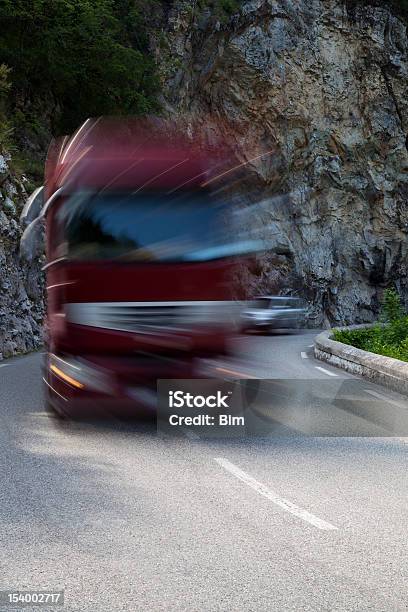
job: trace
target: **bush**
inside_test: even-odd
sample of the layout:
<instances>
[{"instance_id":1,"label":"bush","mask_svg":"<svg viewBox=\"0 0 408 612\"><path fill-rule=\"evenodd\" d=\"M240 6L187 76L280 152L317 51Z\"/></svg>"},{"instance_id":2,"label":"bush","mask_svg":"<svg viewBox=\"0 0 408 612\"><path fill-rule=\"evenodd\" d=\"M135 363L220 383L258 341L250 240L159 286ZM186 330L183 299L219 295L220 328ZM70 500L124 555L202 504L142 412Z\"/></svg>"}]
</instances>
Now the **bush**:
<instances>
[{"instance_id":1,"label":"bush","mask_svg":"<svg viewBox=\"0 0 408 612\"><path fill-rule=\"evenodd\" d=\"M388 289L384 294L380 319L381 323L365 329L347 330L335 330L333 337L337 341L374 353L399 359L404 361L408 361L408 316L403 309L400 298L397 292L392 289Z\"/></svg>"},{"instance_id":2,"label":"bush","mask_svg":"<svg viewBox=\"0 0 408 612\"><path fill-rule=\"evenodd\" d=\"M373 328L366 328L368 329L354 330L335 330L334 335L334 339L340 342L354 346L358 348L364 349L370 341L371 342L375 337L376 335L376 330Z\"/></svg>"},{"instance_id":3,"label":"bush","mask_svg":"<svg viewBox=\"0 0 408 612\"><path fill-rule=\"evenodd\" d=\"M403 316L404 312L401 304L401 300L399 294L393 289L388 289L384 292L384 296L382 304L382 310L381 314L383 319L387 322L391 322L399 319Z\"/></svg>"}]
</instances>

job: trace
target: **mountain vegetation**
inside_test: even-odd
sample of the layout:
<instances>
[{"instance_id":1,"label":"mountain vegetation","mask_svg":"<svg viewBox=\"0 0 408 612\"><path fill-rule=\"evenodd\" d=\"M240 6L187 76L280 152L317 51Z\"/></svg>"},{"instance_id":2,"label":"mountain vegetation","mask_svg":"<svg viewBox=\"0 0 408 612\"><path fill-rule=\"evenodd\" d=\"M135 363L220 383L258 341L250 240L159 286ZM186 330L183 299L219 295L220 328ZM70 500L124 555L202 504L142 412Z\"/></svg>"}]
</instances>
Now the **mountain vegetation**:
<instances>
[{"instance_id":1,"label":"mountain vegetation","mask_svg":"<svg viewBox=\"0 0 408 612\"><path fill-rule=\"evenodd\" d=\"M144 16L158 4L154 1L126 0L0 0L0 21L2 28L0 44L0 144L17 147L16 159L25 155L38 157L33 150L37 142L43 153L50 136L69 133L88 117L104 114L137 114L158 111L157 97L158 83L153 59L148 49L148 35Z\"/></svg>"},{"instance_id":2,"label":"mountain vegetation","mask_svg":"<svg viewBox=\"0 0 408 612\"><path fill-rule=\"evenodd\" d=\"M408 316L401 303L401 299L398 293L393 289L387 289L384 294L380 322L370 327L362 329L335 330L333 336L335 340L370 352L394 358L404 361L408 361Z\"/></svg>"}]
</instances>

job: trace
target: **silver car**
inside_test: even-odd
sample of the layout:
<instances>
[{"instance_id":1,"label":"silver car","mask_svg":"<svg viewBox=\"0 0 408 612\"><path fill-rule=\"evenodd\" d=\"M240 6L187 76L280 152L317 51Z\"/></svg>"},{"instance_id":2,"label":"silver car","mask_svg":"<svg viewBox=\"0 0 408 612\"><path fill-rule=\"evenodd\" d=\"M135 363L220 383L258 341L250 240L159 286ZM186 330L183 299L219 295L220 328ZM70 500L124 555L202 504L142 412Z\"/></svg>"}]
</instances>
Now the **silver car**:
<instances>
[{"instance_id":1,"label":"silver car","mask_svg":"<svg viewBox=\"0 0 408 612\"><path fill-rule=\"evenodd\" d=\"M306 308L305 302L299 298L294 297L274 296L264 296L253 301L249 304L249 308L242 313L241 318L241 328L243 332L252 330L269 331L277 329L298 329L304 327L305 322Z\"/></svg>"}]
</instances>

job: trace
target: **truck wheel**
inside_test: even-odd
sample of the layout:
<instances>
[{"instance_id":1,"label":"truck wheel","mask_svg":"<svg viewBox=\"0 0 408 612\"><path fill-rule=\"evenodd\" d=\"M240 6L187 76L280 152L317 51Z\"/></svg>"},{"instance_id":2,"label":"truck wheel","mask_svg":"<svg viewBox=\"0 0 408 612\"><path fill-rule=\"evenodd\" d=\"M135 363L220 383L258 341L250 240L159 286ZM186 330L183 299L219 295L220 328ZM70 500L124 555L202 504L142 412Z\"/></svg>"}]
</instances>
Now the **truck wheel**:
<instances>
[{"instance_id":1,"label":"truck wheel","mask_svg":"<svg viewBox=\"0 0 408 612\"><path fill-rule=\"evenodd\" d=\"M47 398L44 402L44 407L46 412L49 413L49 416L57 419L63 421L61 420L66 420L66 416L62 413L57 410Z\"/></svg>"},{"instance_id":2,"label":"truck wheel","mask_svg":"<svg viewBox=\"0 0 408 612\"><path fill-rule=\"evenodd\" d=\"M67 417L66 416L56 408L54 406L50 399L50 396L48 387L47 387L45 382L43 383L44 389L44 393L43 397L44 397L43 403L45 411L51 416L59 419L63 420Z\"/></svg>"}]
</instances>

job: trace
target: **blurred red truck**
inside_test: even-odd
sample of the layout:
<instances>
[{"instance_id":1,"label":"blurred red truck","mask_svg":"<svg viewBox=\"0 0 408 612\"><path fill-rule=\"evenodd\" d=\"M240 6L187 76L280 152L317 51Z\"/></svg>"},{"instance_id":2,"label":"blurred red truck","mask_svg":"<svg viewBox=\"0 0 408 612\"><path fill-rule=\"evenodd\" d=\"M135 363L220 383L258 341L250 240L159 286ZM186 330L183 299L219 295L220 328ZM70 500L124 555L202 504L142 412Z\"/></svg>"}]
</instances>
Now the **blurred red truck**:
<instances>
[{"instance_id":1,"label":"blurred red truck","mask_svg":"<svg viewBox=\"0 0 408 612\"><path fill-rule=\"evenodd\" d=\"M233 278L238 256L251 250L251 245L232 231L230 212L233 208L222 186L231 172L219 154L204 153L187 141L168 132L162 123L153 121L119 121L96 119L87 121L73 136L54 143L50 148L46 166L45 203L42 215L46 218L47 334L47 351L44 375L47 401L58 413L71 415L123 411L137 412L140 407L153 407L157 378L199 378L201 359L225 354L233 327Z\"/></svg>"}]
</instances>

